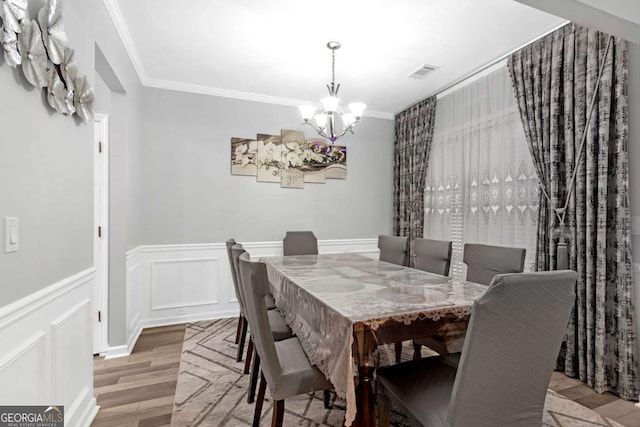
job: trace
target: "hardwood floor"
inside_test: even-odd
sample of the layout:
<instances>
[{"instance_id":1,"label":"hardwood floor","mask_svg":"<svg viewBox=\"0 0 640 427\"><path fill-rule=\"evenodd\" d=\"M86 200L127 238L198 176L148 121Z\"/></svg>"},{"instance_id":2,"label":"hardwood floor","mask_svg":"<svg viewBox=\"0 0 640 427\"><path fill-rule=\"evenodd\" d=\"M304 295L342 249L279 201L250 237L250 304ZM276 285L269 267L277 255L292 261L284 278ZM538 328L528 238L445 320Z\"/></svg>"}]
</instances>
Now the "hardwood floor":
<instances>
[{"instance_id":1,"label":"hardwood floor","mask_svg":"<svg viewBox=\"0 0 640 427\"><path fill-rule=\"evenodd\" d=\"M101 357L94 357L94 391L101 409L91 426L96 427L116 426L121 427L149 427L170 426L174 396L178 375L185 325L177 325L164 327L145 329L140 336L130 357L107 360ZM554 371L549 388L584 406L588 407L626 427L640 427L640 409L631 402L622 400L609 393L598 394L578 380L570 378Z\"/></svg>"},{"instance_id":2,"label":"hardwood floor","mask_svg":"<svg viewBox=\"0 0 640 427\"><path fill-rule=\"evenodd\" d=\"M125 427L153 427L170 425L174 397L178 374L184 335L185 325L173 326L145 329L140 336L131 355L128 357L106 360L102 357L94 357L94 391L100 410L91 426L98 427L114 426Z\"/></svg>"},{"instance_id":3,"label":"hardwood floor","mask_svg":"<svg viewBox=\"0 0 640 427\"><path fill-rule=\"evenodd\" d=\"M579 380L568 377L558 372L554 372L550 383L549 388L578 403L593 410L606 417L626 427L640 427L640 408L635 406L633 402L623 400L610 393L599 394Z\"/></svg>"}]
</instances>

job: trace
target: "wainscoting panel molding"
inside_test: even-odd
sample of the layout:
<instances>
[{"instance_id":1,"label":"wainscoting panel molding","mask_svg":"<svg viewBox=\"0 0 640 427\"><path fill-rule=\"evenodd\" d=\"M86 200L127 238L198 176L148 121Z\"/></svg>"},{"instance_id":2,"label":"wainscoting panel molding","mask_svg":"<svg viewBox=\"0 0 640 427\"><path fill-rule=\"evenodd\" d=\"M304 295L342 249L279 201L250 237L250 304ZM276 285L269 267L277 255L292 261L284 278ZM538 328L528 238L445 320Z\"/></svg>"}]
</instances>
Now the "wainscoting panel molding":
<instances>
[{"instance_id":1,"label":"wainscoting panel molding","mask_svg":"<svg viewBox=\"0 0 640 427\"><path fill-rule=\"evenodd\" d=\"M229 317L238 315L238 303L235 296L225 244L221 243L139 246L127 253L127 323L128 345L109 349L107 358L125 356L130 353L140 333L142 328ZM366 256L378 257L377 238L369 239L323 240L318 241L319 253L360 253ZM275 242L241 242L254 259L266 256L282 255L282 241Z\"/></svg>"},{"instance_id":2,"label":"wainscoting panel molding","mask_svg":"<svg viewBox=\"0 0 640 427\"><path fill-rule=\"evenodd\" d=\"M38 331L28 338L9 354L0 362L0 384L11 385L0 387L0 401L5 405L16 405L28 402L41 402L49 398L49 374L47 354L46 333ZM19 381L16 381L16 373L20 373ZM34 387L35 384L41 384L41 387Z\"/></svg>"},{"instance_id":3,"label":"wainscoting panel molding","mask_svg":"<svg viewBox=\"0 0 640 427\"><path fill-rule=\"evenodd\" d=\"M98 410L93 393L93 354L92 301L95 270L90 268L0 309L0 396L1 404L56 405L65 405L65 425L71 427L89 427Z\"/></svg>"},{"instance_id":4,"label":"wainscoting panel molding","mask_svg":"<svg viewBox=\"0 0 640 427\"><path fill-rule=\"evenodd\" d=\"M208 258L185 258L151 261L151 309L156 310L218 304L218 289L216 285L219 281L219 258L215 257Z\"/></svg>"},{"instance_id":5,"label":"wainscoting panel molding","mask_svg":"<svg viewBox=\"0 0 640 427\"><path fill-rule=\"evenodd\" d=\"M92 333L93 333L92 324L91 300L85 299L70 309L53 321L51 327L51 347L53 351L51 359L52 370L54 374L54 384L53 395L64 401L73 402L73 404L65 407L65 416L72 416L78 409L87 392L86 377L93 377L93 360L80 351L71 352L67 349L78 348L93 348ZM87 390L92 391L92 387Z\"/></svg>"}]
</instances>

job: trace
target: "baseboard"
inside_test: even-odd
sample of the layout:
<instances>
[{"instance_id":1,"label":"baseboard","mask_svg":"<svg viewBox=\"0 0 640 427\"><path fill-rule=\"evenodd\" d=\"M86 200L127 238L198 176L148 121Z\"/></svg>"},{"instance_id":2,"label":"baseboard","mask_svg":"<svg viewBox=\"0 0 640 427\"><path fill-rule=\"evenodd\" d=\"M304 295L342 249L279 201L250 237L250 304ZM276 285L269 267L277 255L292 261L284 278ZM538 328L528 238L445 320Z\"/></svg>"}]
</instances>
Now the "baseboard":
<instances>
[{"instance_id":1,"label":"baseboard","mask_svg":"<svg viewBox=\"0 0 640 427\"><path fill-rule=\"evenodd\" d=\"M118 358L130 356L132 352L139 337L143 329L141 325L130 337L126 345L114 346L109 347L105 355L105 360Z\"/></svg>"},{"instance_id":2,"label":"baseboard","mask_svg":"<svg viewBox=\"0 0 640 427\"><path fill-rule=\"evenodd\" d=\"M119 346L110 346L105 354L105 360L118 358L130 356L131 352L128 348L128 345L121 345Z\"/></svg>"},{"instance_id":3,"label":"baseboard","mask_svg":"<svg viewBox=\"0 0 640 427\"><path fill-rule=\"evenodd\" d=\"M100 406L98 406L95 397L92 397L86 407L84 411L78 421L75 425L78 427L90 427L93 421L97 415L100 409Z\"/></svg>"},{"instance_id":4,"label":"baseboard","mask_svg":"<svg viewBox=\"0 0 640 427\"><path fill-rule=\"evenodd\" d=\"M89 427L97 414L100 408L97 404L96 398L93 395L93 391L86 388L80 397L77 399L78 404L73 406L68 413L65 410L65 427Z\"/></svg>"},{"instance_id":5,"label":"baseboard","mask_svg":"<svg viewBox=\"0 0 640 427\"><path fill-rule=\"evenodd\" d=\"M129 356L132 352L135 345L143 329L141 322L138 315L135 321L132 333L127 340L127 344L125 345L115 346L109 347L105 355L105 359L111 359Z\"/></svg>"}]
</instances>

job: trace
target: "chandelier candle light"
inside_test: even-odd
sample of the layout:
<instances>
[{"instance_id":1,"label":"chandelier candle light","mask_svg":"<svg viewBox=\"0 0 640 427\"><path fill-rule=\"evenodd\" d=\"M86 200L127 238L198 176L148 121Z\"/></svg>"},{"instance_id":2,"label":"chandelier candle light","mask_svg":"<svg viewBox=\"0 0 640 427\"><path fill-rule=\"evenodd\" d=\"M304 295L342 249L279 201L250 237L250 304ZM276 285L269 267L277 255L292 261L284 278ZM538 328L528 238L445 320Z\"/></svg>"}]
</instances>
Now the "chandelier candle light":
<instances>
[{"instance_id":1,"label":"chandelier candle light","mask_svg":"<svg viewBox=\"0 0 640 427\"><path fill-rule=\"evenodd\" d=\"M341 47L340 43L336 41L329 41L326 46L332 51L332 78L331 83L327 85L329 96L321 99L323 111L315 115L316 107L309 105L304 105L299 107L304 123L313 127L319 135L330 139L332 143L349 132L353 133L352 129L360 120L366 107L365 103L355 102L348 105L350 112L344 112L339 104L338 92L341 84L335 84L335 51ZM342 130L336 133L336 117L340 117L343 126Z\"/></svg>"}]
</instances>

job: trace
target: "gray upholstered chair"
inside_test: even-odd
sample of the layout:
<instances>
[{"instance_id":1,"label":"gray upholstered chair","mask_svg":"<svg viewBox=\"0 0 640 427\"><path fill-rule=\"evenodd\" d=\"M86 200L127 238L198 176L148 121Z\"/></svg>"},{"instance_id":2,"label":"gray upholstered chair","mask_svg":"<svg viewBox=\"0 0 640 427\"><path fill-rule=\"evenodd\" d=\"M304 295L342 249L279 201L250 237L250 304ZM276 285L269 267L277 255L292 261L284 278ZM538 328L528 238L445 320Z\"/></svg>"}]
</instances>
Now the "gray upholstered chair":
<instances>
[{"instance_id":1,"label":"gray upholstered chair","mask_svg":"<svg viewBox=\"0 0 640 427\"><path fill-rule=\"evenodd\" d=\"M409 239L405 236L397 236L379 235L378 240L378 247L380 250L379 260L404 266L409 266ZM396 343L395 348L396 362L400 361L402 349L402 343Z\"/></svg>"},{"instance_id":2,"label":"gray upholstered chair","mask_svg":"<svg viewBox=\"0 0 640 427\"><path fill-rule=\"evenodd\" d=\"M452 248L452 241L444 241L418 238L413 241L414 264L414 268L425 271L444 276L448 276L451 262Z\"/></svg>"},{"instance_id":3,"label":"gray upholstered chair","mask_svg":"<svg viewBox=\"0 0 640 427\"><path fill-rule=\"evenodd\" d=\"M452 251L452 242L419 238L413 239L413 267L420 270L444 276L448 276L450 267ZM396 363L401 363L402 343L400 342L395 344L395 357ZM429 344L418 342L414 342L414 350L417 343L418 352L420 352L421 345L427 345Z\"/></svg>"},{"instance_id":4,"label":"gray upholstered chair","mask_svg":"<svg viewBox=\"0 0 640 427\"><path fill-rule=\"evenodd\" d=\"M267 307L267 316L270 330L272 331L273 339L277 341L290 338L294 335L281 313L274 309L269 309L268 305L274 299L268 292L265 298L265 307ZM252 335L250 333L244 369L245 374L251 373L250 381L247 400L251 404L254 400L257 383L260 360L255 351ZM236 244L231 248L233 265L236 270L236 277L238 282L239 292L239 302L244 312L246 305L239 268L239 257L246 252L241 244ZM242 348L239 347L238 352L241 361ZM245 335L248 328L244 327ZM244 338L240 341L244 342Z\"/></svg>"},{"instance_id":5,"label":"gray upholstered chair","mask_svg":"<svg viewBox=\"0 0 640 427\"><path fill-rule=\"evenodd\" d=\"M236 341L238 348L236 359L238 362L242 361L247 332L247 322L244 316L244 304L239 287L238 258L244 250L241 244L237 244L234 239L228 239L226 243L230 264L235 294L239 304L239 309L240 313ZM269 310L275 309L275 301L270 293L266 298L266 303ZM247 354L252 355L252 342L250 340ZM244 373L247 373L251 362L248 358ZM236 250L232 249L237 246Z\"/></svg>"},{"instance_id":6,"label":"gray upholstered chair","mask_svg":"<svg viewBox=\"0 0 640 427\"><path fill-rule=\"evenodd\" d=\"M497 274L512 273L518 273L523 272L526 249L522 248L505 247L480 244L465 244L464 248L463 261L467 266L467 271L466 280L487 285L492 282L493 277ZM441 355L449 354L446 345L439 336L416 339L413 341L414 349L414 359L421 358L421 347L425 345Z\"/></svg>"},{"instance_id":7,"label":"gray upholstered chair","mask_svg":"<svg viewBox=\"0 0 640 427\"><path fill-rule=\"evenodd\" d=\"M274 403L272 426L282 426L284 413L284 399L301 394L319 390L329 391L332 386L319 369L310 363L299 341L296 337L276 342L269 327L268 312L263 298L269 292L267 273L265 264L260 262L251 262L247 253L241 255L239 261L242 286L246 304L246 314L251 330L257 353L262 361L260 386L255 408L253 426L259 426L266 387L268 386ZM327 404L327 396L325 392L325 407Z\"/></svg>"},{"instance_id":8,"label":"gray upholstered chair","mask_svg":"<svg viewBox=\"0 0 640 427\"><path fill-rule=\"evenodd\" d=\"M299 255L318 255L318 250L317 239L312 231L287 231L283 240L283 252L284 256Z\"/></svg>"},{"instance_id":9,"label":"gray upholstered chair","mask_svg":"<svg viewBox=\"0 0 640 427\"><path fill-rule=\"evenodd\" d=\"M400 265L407 266L409 258L408 255L408 237L404 236L394 236L380 235L378 238L378 247L380 250L380 260L382 261Z\"/></svg>"},{"instance_id":10,"label":"gray upholstered chair","mask_svg":"<svg viewBox=\"0 0 640 427\"><path fill-rule=\"evenodd\" d=\"M465 427L497 426L528 427L541 425L547 388L566 329L575 298L574 290L577 274L571 270L497 275L486 292L474 305L459 364L457 369L435 357L417 360L378 369L377 376L379 395L379 426L388 426L389 399L396 403L407 416L417 425L442 427L446 426Z\"/></svg>"},{"instance_id":11,"label":"gray upholstered chair","mask_svg":"<svg viewBox=\"0 0 640 427\"><path fill-rule=\"evenodd\" d=\"M234 272L234 276L237 284L238 293L236 295L242 290L239 287L239 281L238 258L242 251L237 252L235 258L232 251L231 265ZM265 298L266 305L268 310L274 310L276 307L275 298L269 293ZM243 245L236 243L239 249L243 249Z\"/></svg>"},{"instance_id":12,"label":"gray upholstered chair","mask_svg":"<svg viewBox=\"0 0 640 427\"><path fill-rule=\"evenodd\" d=\"M468 243L464 245L463 261L467 266L467 271L466 280L487 285L491 282L495 274L514 273L523 272L524 262L526 254L526 249L522 248L505 247L480 244L472 244Z\"/></svg>"},{"instance_id":13,"label":"gray upholstered chair","mask_svg":"<svg viewBox=\"0 0 640 427\"><path fill-rule=\"evenodd\" d=\"M234 289L235 294L239 304L239 316L236 335L235 339L235 343L238 344L238 350L236 359L239 363L242 359L242 355L246 336L247 323L243 311L243 307L240 300L236 270L231 250L236 243L235 239L231 238L225 242Z\"/></svg>"}]
</instances>

